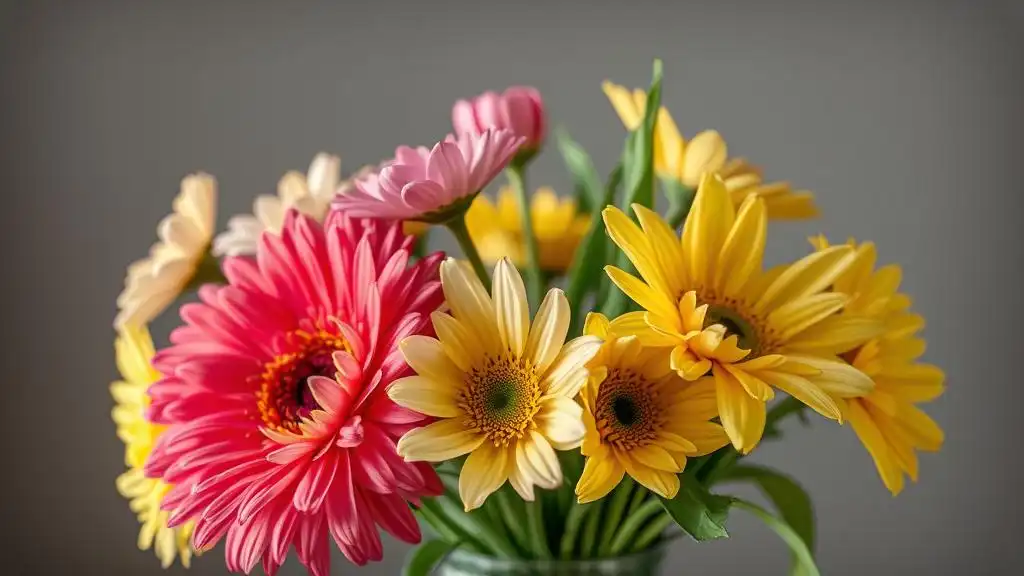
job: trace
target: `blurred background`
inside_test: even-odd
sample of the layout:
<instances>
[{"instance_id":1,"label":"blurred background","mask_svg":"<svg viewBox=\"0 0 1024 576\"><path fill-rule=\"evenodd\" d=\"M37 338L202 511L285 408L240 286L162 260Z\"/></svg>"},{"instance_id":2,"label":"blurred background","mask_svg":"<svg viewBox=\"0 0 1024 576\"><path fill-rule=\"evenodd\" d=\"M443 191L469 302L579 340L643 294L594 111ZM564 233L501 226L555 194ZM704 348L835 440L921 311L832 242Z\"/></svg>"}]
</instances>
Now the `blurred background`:
<instances>
[{"instance_id":1,"label":"blurred background","mask_svg":"<svg viewBox=\"0 0 1024 576\"><path fill-rule=\"evenodd\" d=\"M221 227L232 214L249 211L255 194L272 193L286 169L303 170L320 149L340 154L346 172L388 156L398 144L431 144L450 130L450 106L456 99L515 84L532 84L544 93L552 125L563 126L590 151L601 173L608 173L626 134L599 88L602 80L646 87L654 56L665 61L664 99L686 136L713 127L725 136L731 151L765 167L767 176L816 191L824 216L817 221L771 224L768 259L776 263L808 252L808 234L875 240L883 261L903 264L905 289L928 320L929 360L947 370L948 394L927 408L947 432L944 452L922 456L921 480L894 500L880 482L870 459L849 429L815 419L810 429L790 421L786 442L765 444L753 458L780 468L802 481L818 506L818 560L824 574L998 574L1020 563L1021 408L1019 271L1024 258L1019 227L1024 88L1024 6L1018 1L930 2L548 1L382 0L357 6L339 2L7 2L0 5L0 166L3 179L3 416L3 574L158 574L155 556L135 549L138 524L112 483L122 469L122 447L114 435L107 384L115 377L111 323L126 264L146 252L184 174L201 169L218 176ZM678 540L669 553L668 574L784 574L789 552L766 527L739 512L732 514L732 539L703 545ZM534 166L530 181L571 192L560 158L552 145ZM336 574L398 574L407 548L389 542L384 563L360 569L335 564ZM224 573L220 548L193 563L192 575ZM154 329L164 336L176 321L168 315ZM455 246L441 231L438 248ZM301 574L296 563L281 573Z\"/></svg>"}]
</instances>

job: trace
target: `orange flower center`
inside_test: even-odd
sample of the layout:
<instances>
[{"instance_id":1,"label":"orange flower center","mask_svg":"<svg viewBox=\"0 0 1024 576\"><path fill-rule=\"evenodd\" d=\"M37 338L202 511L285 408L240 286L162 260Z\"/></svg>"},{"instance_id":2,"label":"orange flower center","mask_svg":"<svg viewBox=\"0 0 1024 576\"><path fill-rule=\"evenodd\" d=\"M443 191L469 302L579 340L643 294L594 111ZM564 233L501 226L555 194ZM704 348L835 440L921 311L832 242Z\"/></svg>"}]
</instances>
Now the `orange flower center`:
<instances>
[{"instance_id":1,"label":"orange flower center","mask_svg":"<svg viewBox=\"0 0 1024 576\"><path fill-rule=\"evenodd\" d=\"M308 379L313 376L333 377L335 370L332 354L340 350L351 351L344 337L320 328L311 333L301 329L287 334L286 341L290 351L281 354L264 364L262 372L258 377L257 402L262 419L268 428L295 433L299 433L299 422L314 410L320 408L308 386Z\"/></svg>"},{"instance_id":2,"label":"orange flower center","mask_svg":"<svg viewBox=\"0 0 1024 576\"><path fill-rule=\"evenodd\" d=\"M465 385L459 394L458 404L467 416L466 427L481 431L495 446L507 446L510 441L521 438L534 424L534 417L539 409L541 392L539 379L533 366L526 360L503 355L497 358L487 357L482 367L474 368L467 374Z\"/></svg>"},{"instance_id":3,"label":"orange flower center","mask_svg":"<svg viewBox=\"0 0 1024 576\"><path fill-rule=\"evenodd\" d=\"M744 302L736 298L717 294L714 290L702 289L697 291L697 305L708 304L703 329L715 324L722 325L727 331L726 337L733 335L737 336L738 346L751 352L747 359L773 353L780 347L781 343L778 334L768 328L766 320L753 312Z\"/></svg>"},{"instance_id":4,"label":"orange flower center","mask_svg":"<svg viewBox=\"0 0 1024 576\"><path fill-rule=\"evenodd\" d=\"M619 449L625 451L646 445L655 439L664 422L661 406L652 382L630 369L610 368L606 377L600 384L594 404L594 413L596 424L602 443L610 444Z\"/></svg>"}]
</instances>

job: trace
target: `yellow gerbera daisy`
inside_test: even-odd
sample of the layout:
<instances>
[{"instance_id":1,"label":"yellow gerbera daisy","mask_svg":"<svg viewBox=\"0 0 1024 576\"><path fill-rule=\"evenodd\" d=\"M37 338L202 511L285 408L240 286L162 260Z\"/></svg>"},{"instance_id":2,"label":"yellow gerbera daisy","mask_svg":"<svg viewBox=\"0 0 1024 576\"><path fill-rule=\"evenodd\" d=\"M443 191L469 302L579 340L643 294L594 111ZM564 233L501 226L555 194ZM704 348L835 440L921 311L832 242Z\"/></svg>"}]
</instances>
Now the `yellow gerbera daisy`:
<instances>
[{"instance_id":1,"label":"yellow gerbera daisy","mask_svg":"<svg viewBox=\"0 0 1024 576\"><path fill-rule=\"evenodd\" d=\"M830 419L842 420L838 398L862 396L872 389L871 379L834 356L819 351L821 341L854 341L872 336L878 327L860 320L836 317L849 298L827 289L850 264L854 255L850 247L835 247L810 255L789 266L762 272L767 226L764 201L753 195L736 210L719 175L705 174L684 227L681 240L657 214L641 206L633 205L642 229L619 210L609 206L603 213L609 234L637 268L643 281L613 266L605 268L614 283L647 311L624 315L637 324L637 334L646 345L672 346L671 366L685 379L694 380L710 371L715 378L720 418L734 446L745 454L754 448L762 436L766 414L765 403L773 398L773 387L783 390Z\"/></svg>"},{"instance_id":2,"label":"yellow gerbera daisy","mask_svg":"<svg viewBox=\"0 0 1024 576\"><path fill-rule=\"evenodd\" d=\"M168 568L178 556L183 566L189 567L193 552L190 541L194 524L190 522L173 529L167 527L169 513L160 509L161 499L171 487L158 479L146 478L143 469L146 459L164 427L150 423L143 415L148 402L147 388L160 377L150 364L155 350L147 330L125 325L115 341L116 360L123 380L111 384L110 391L116 403L111 415L117 427L117 435L125 444L125 462L130 469L117 478L116 487L121 494L130 501L130 509L136 513L141 524L137 546L142 550L153 548L163 567Z\"/></svg>"},{"instance_id":3,"label":"yellow gerbera daisy","mask_svg":"<svg viewBox=\"0 0 1024 576\"><path fill-rule=\"evenodd\" d=\"M924 326L924 318L909 311L910 299L898 291L901 278L901 269L894 265L884 266L875 270L876 252L873 243L856 244L852 239L849 244L857 249L857 261L843 274L836 279L834 289L852 295L842 315L878 320L883 328L881 334L852 349L847 346L834 349L854 366L872 378L876 386L866 397L848 400L847 416L855 432L870 454L886 487L896 496L904 487L904 473L916 482L918 474L918 463L915 450L938 451L943 443L944 435L940 427L914 404L935 400L944 390L944 374L938 367L917 361L925 349L925 342L916 335ZM820 251L830 246L822 236L812 241Z\"/></svg>"},{"instance_id":4,"label":"yellow gerbera daisy","mask_svg":"<svg viewBox=\"0 0 1024 576\"><path fill-rule=\"evenodd\" d=\"M576 250L590 226L590 216L578 213L576 203L572 198L559 199L552 189L543 186L536 191L531 200L531 218L538 244L541 268L549 272L564 273L570 266ZM517 195L511 188L505 187L498 194L497 202L493 203L484 195L478 195L465 215L469 232L484 262L494 263L507 255L517 266L525 265L525 243Z\"/></svg>"},{"instance_id":5,"label":"yellow gerbera daisy","mask_svg":"<svg viewBox=\"0 0 1024 576\"><path fill-rule=\"evenodd\" d=\"M115 326L119 327L127 324L146 325L160 314L186 287L207 255L214 231L216 202L216 182L211 175L199 173L182 179L180 192L173 202L173 212L158 225L159 242L153 245L148 256L128 266L124 289L116 300L120 310L115 319Z\"/></svg>"},{"instance_id":6,"label":"yellow gerbera daisy","mask_svg":"<svg viewBox=\"0 0 1024 576\"><path fill-rule=\"evenodd\" d=\"M404 357L418 375L398 380L389 389L389 396L398 404L441 420L408 433L398 442L398 451L406 460L440 462L468 454L460 474L459 492L467 511L478 507L508 480L523 499L534 500L534 485L553 490L564 481L555 451L578 447L583 438L582 409L574 399L587 379L586 365L600 347L600 339L587 335L564 343L570 320L569 305L561 289L549 290L531 326L523 279L508 258L501 259L494 269L493 294L489 296L479 280L466 265L450 258L441 264L441 281L451 315L437 311L431 316L439 339L412 335L400 344Z\"/></svg>"},{"instance_id":7,"label":"yellow gerbera daisy","mask_svg":"<svg viewBox=\"0 0 1024 576\"><path fill-rule=\"evenodd\" d=\"M581 392L586 432L581 451L588 458L575 492L581 503L597 500L609 493L626 473L653 492L665 498L675 498L680 486L679 474L683 471L688 456L699 456L715 451L730 442L722 427L710 421L718 415L714 380L707 378L691 383L684 382L670 367L670 348L644 348L635 336L628 335L629 326L617 319L610 322L600 313L590 313L586 321L584 333L604 339L604 344L588 365L591 377Z\"/></svg>"},{"instance_id":8,"label":"yellow gerbera daisy","mask_svg":"<svg viewBox=\"0 0 1024 576\"><path fill-rule=\"evenodd\" d=\"M755 195L764 199L769 219L803 219L816 217L818 213L812 193L804 190L794 191L788 182L765 183L760 170L742 158L728 159L726 143L718 132L711 130L700 132L687 143L666 108L660 107L656 120L654 146L654 170L663 178L675 179L691 189L697 187L704 172L716 172L722 177L736 207L748 196ZM627 129L636 130L643 118L647 95L643 89L630 90L607 81L603 83L604 91Z\"/></svg>"}]
</instances>

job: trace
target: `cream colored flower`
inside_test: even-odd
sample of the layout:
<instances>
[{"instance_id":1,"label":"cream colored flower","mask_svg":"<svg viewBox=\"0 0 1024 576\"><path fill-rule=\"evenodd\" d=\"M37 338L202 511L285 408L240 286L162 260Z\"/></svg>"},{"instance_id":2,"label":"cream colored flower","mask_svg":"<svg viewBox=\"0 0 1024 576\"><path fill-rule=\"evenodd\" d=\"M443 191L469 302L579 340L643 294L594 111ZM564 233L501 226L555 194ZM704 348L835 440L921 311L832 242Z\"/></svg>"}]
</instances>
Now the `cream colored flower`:
<instances>
[{"instance_id":1,"label":"cream colored flower","mask_svg":"<svg viewBox=\"0 0 1024 576\"><path fill-rule=\"evenodd\" d=\"M215 179L208 174L199 173L183 178L180 192L173 202L173 213L164 218L158 226L159 241L152 246L148 257L139 260L128 266L124 289L116 300L119 310L114 322L119 327L129 324L139 326L147 324L159 315L185 288L208 252L215 224L217 187Z\"/></svg>"},{"instance_id":2,"label":"cream colored flower","mask_svg":"<svg viewBox=\"0 0 1024 576\"><path fill-rule=\"evenodd\" d=\"M277 196L261 195L256 198L253 207L253 214L237 215L228 220L228 231L218 235L214 242L214 254L218 256L254 255L261 235L265 230L277 234L281 230L287 211L292 208L319 221L323 221L330 204L338 189L340 177L340 158L322 152L314 156L306 175L293 171L288 172L279 180Z\"/></svg>"}]
</instances>

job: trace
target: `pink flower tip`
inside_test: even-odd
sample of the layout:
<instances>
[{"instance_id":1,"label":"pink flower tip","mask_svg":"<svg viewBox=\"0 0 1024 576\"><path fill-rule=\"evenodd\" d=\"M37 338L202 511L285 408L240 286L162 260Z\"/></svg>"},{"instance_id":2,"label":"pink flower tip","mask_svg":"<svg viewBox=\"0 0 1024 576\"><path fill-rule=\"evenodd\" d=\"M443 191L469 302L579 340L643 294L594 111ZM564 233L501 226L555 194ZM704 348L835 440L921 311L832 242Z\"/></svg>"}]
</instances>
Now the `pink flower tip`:
<instances>
[{"instance_id":1,"label":"pink flower tip","mask_svg":"<svg viewBox=\"0 0 1024 576\"><path fill-rule=\"evenodd\" d=\"M368 175L355 182L353 190L336 198L332 206L350 216L394 220L414 220L432 222L444 222L467 209L473 198L508 165L525 140L508 129L488 129L480 132L463 132L456 136L451 134L431 148L402 146L396 149L394 159L386 163L379 173Z\"/></svg>"},{"instance_id":2,"label":"pink flower tip","mask_svg":"<svg viewBox=\"0 0 1024 576\"><path fill-rule=\"evenodd\" d=\"M453 107L452 116L453 126L456 133L479 133L489 129L507 129L524 139L521 152L533 154L542 146L546 135L546 115L542 97L536 88L525 86L511 86L501 94L489 91L469 100L458 100Z\"/></svg>"}]
</instances>

